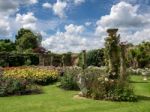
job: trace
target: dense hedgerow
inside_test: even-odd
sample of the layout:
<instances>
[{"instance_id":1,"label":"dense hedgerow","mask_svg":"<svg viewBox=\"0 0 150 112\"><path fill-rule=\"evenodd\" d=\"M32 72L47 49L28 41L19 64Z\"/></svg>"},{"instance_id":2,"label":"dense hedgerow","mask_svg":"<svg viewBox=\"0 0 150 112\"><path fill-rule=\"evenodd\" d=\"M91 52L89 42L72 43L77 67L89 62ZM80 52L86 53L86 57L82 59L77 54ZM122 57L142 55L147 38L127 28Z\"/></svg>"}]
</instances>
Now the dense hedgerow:
<instances>
[{"instance_id":1,"label":"dense hedgerow","mask_svg":"<svg viewBox=\"0 0 150 112\"><path fill-rule=\"evenodd\" d=\"M7 66L12 67L14 67L26 65L38 65L39 63L39 59L38 54L32 53L27 54L21 53L14 53L4 52L0 52L0 66L7 67Z\"/></svg>"}]
</instances>

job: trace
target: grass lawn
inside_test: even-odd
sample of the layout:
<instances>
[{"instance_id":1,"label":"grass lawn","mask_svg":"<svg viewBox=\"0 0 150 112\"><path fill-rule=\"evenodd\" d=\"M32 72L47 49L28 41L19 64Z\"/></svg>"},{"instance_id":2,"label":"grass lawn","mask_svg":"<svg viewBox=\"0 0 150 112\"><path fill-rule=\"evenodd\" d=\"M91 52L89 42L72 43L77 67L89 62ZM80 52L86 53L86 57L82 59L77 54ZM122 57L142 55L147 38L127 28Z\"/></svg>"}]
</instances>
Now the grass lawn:
<instances>
[{"instance_id":1,"label":"grass lawn","mask_svg":"<svg viewBox=\"0 0 150 112\"><path fill-rule=\"evenodd\" d=\"M132 79L135 91L136 94L140 96L140 100L139 101L134 103L124 102L119 102L103 101L99 101L88 99L74 99L73 96L79 92L75 91L65 91L59 88L55 85L52 85L44 87L44 93L42 94L36 95L16 96L8 97L4 97L0 98L0 112L150 112L150 81L146 82L142 81L142 78L138 76L133 76Z\"/></svg>"}]
</instances>

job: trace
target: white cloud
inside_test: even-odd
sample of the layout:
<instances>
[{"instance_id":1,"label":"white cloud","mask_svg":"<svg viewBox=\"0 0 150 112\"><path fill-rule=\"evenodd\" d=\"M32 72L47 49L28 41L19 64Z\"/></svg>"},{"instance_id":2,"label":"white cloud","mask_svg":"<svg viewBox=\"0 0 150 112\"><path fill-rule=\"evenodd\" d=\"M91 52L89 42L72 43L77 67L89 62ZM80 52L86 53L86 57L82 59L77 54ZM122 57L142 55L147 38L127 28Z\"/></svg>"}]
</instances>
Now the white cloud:
<instances>
[{"instance_id":1,"label":"white cloud","mask_svg":"<svg viewBox=\"0 0 150 112\"><path fill-rule=\"evenodd\" d=\"M68 4L67 1L65 1L57 0L56 3L52 4L48 3L49 2L43 3L42 7L46 9L47 8L48 9L52 9L54 14L61 18L65 18L66 16L65 12Z\"/></svg>"},{"instance_id":2,"label":"white cloud","mask_svg":"<svg viewBox=\"0 0 150 112\"><path fill-rule=\"evenodd\" d=\"M89 22L86 22L85 25L87 26L89 26L93 23Z\"/></svg>"},{"instance_id":3,"label":"white cloud","mask_svg":"<svg viewBox=\"0 0 150 112\"><path fill-rule=\"evenodd\" d=\"M19 2L18 4L18 2L14 2L11 0L0 0L0 15L7 16L11 14L14 14L18 9Z\"/></svg>"},{"instance_id":4,"label":"white cloud","mask_svg":"<svg viewBox=\"0 0 150 112\"><path fill-rule=\"evenodd\" d=\"M18 24L14 25L15 21L15 18L14 17L18 10L19 10L20 6L25 5L29 5L34 4L38 2L38 0L0 0L0 36L10 36L12 32L11 31L15 32L13 31L16 29L17 25Z\"/></svg>"},{"instance_id":5,"label":"white cloud","mask_svg":"<svg viewBox=\"0 0 150 112\"><path fill-rule=\"evenodd\" d=\"M66 12L69 8L75 5L79 5L85 2L85 0L58 0L53 4L51 4L47 2L42 4L42 6L43 8L52 9L54 14L59 17L62 18L66 18L67 17Z\"/></svg>"},{"instance_id":6,"label":"white cloud","mask_svg":"<svg viewBox=\"0 0 150 112\"><path fill-rule=\"evenodd\" d=\"M45 8L51 9L52 7L53 6L49 3L47 2L42 5L44 9Z\"/></svg>"},{"instance_id":7,"label":"white cloud","mask_svg":"<svg viewBox=\"0 0 150 112\"><path fill-rule=\"evenodd\" d=\"M99 22L98 20L98 24L100 24L105 27L105 26L118 27L135 27L142 26L146 24L147 24L148 21L144 18L146 17L142 15L137 13L138 8L137 4L136 6L132 6L132 5L125 2L122 2L118 3L119 4L113 6L111 9L110 15L103 16Z\"/></svg>"},{"instance_id":8,"label":"white cloud","mask_svg":"<svg viewBox=\"0 0 150 112\"><path fill-rule=\"evenodd\" d=\"M101 43L100 45L101 41L99 38L95 37L88 37L83 35L84 31L85 28L81 25L77 26L79 25L70 24L70 25L65 26L65 32L59 32L59 31L55 34L46 39L42 42L42 45L47 49L53 52L58 52L56 53L60 52L59 53L72 51L73 52L80 52L80 51L85 49L88 50L98 48L100 48L102 44Z\"/></svg>"},{"instance_id":9,"label":"white cloud","mask_svg":"<svg viewBox=\"0 0 150 112\"><path fill-rule=\"evenodd\" d=\"M120 0L118 1L123 1L134 4L145 4L150 5L150 0Z\"/></svg>"},{"instance_id":10,"label":"white cloud","mask_svg":"<svg viewBox=\"0 0 150 112\"><path fill-rule=\"evenodd\" d=\"M74 0L74 3L78 5L85 2L85 0Z\"/></svg>"},{"instance_id":11,"label":"white cloud","mask_svg":"<svg viewBox=\"0 0 150 112\"><path fill-rule=\"evenodd\" d=\"M5 20L0 18L0 35L6 36L9 35L10 27L9 22L8 22Z\"/></svg>"},{"instance_id":12,"label":"white cloud","mask_svg":"<svg viewBox=\"0 0 150 112\"><path fill-rule=\"evenodd\" d=\"M125 32L125 31L120 34L122 34L121 38L122 36L121 40L123 41L126 41L130 43L137 44L138 44L144 41L150 41L150 29L145 28L140 30L135 31L135 33L129 33L129 31Z\"/></svg>"},{"instance_id":13,"label":"white cloud","mask_svg":"<svg viewBox=\"0 0 150 112\"><path fill-rule=\"evenodd\" d=\"M62 2L64 1L57 0L57 1L53 6L53 10L55 15L59 16L61 18L65 18L66 17L65 12L67 6L67 2Z\"/></svg>"},{"instance_id":14,"label":"white cloud","mask_svg":"<svg viewBox=\"0 0 150 112\"><path fill-rule=\"evenodd\" d=\"M34 15L34 13L30 12L26 13L28 14L22 14L24 15L18 14L16 16L16 22L20 23L21 27L26 28L33 29L31 30L36 30L36 23L37 19Z\"/></svg>"},{"instance_id":15,"label":"white cloud","mask_svg":"<svg viewBox=\"0 0 150 112\"><path fill-rule=\"evenodd\" d=\"M21 5L25 5L34 4L38 2L38 0L0 0L0 15L5 14L3 15L7 15L7 16L11 14L11 15L18 11L19 10L19 6Z\"/></svg>"},{"instance_id":16,"label":"white cloud","mask_svg":"<svg viewBox=\"0 0 150 112\"><path fill-rule=\"evenodd\" d=\"M27 5L34 4L38 3L38 0L17 0L15 1L20 3L19 4Z\"/></svg>"},{"instance_id":17,"label":"white cloud","mask_svg":"<svg viewBox=\"0 0 150 112\"><path fill-rule=\"evenodd\" d=\"M80 25L79 26L72 24L68 25L65 26L66 33L71 34L79 34L83 33L84 29L85 30L84 26Z\"/></svg>"},{"instance_id":18,"label":"white cloud","mask_svg":"<svg viewBox=\"0 0 150 112\"><path fill-rule=\"evenodd\" d=\"M124 2L121 2L117 4L112 6L111 10L109 15L102 16L96 23L95 37L91 32L90 36L86 31L86 28L82 25L76 25L72 24L68 25L65 26L65 32L58 32L43 41L42 44L45 48L54 52L66 52L70 51L74 52L78 52L84 49L90 50L91 49L95 49L103 47L105 40L104 40L107 36L106 29L109 28L119 28L119 32L121 35L121 41L127 41L132 43L137 44L145 40L150 42L150 19L150 15L149 13L145 13L141 14L138 12L138 5L132 5L128 3ZM84 26L87 26L91 24L90 22L86 22ZM86 33L87 35L84 34Z\"/></svg>"},{"instance_id":19,"label":"white cloud","mask_svg":"<svg viewBox=\"0 0 150 112\"><path fill-rule=\"evenodd\" d=\"M38 0L27 0L25 1L29 1L30 4L33 4L38 3Z\"/></svg>"},{"instance_id":20,"label":"white cloud","mask_svg":"<svg viewBox=\"0 0 150 112\"><path fill-rule=\"evenodd\" d=\"M106 32L105 34L107 28L119 28L121 34L123 39L121 40L125 40L134 43L138 43L144 40L149 40L150 38L149 36L146 36L146 35L150 35L149 34L147 30L148 30L150 26L150 18L149 20L150 15L149 13L147 14L139 14L138 11L138 7L140 6L136 5L134 6L128 3L124 2L121 2L117 4L112 6L111 10L109 15L102 16L97 22L97 26L96 29L95 34L101 36L106 36ZM145 37L143 34L144 32L145 34ZM145 31L143 30L148 29ZM142 35L144 36L143 38Z\"/></svg>"}]
</instances>

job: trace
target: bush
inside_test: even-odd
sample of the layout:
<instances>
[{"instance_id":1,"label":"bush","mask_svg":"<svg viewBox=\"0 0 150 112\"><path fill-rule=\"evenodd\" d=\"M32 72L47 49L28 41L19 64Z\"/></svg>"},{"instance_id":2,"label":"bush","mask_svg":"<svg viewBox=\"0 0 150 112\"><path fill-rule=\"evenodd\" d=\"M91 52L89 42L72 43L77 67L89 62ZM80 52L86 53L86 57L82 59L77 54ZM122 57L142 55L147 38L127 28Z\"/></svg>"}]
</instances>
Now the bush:
<instances>
[{"instance_id":1,"label":"bush","mask_svg":"<svg viewBox=\"0 0 150 112\"><path fill-rule=\"evenodd\" d=\"M69 67L71 68L66 68L64 72L64 74L60 79L60 83L61 83L60 87L67 90L79 90L79 88L77 82L77 77L80 72L81 72L81 68L77 67Z\"/></svg>"},{"instance_id":2,"label":"bush","mask_svg":"<svg viewBox=\"0 0 150 112\"><path fill-rule=\"evenodd\" d=\"M102 100L121 101L136 101L137 99L137 98L134 94L133 90L129 83L128 82L130 81L123 81L120 79L114 80L110 80L109 81L108 76L106 73L106 67L94 67L90 66L84 70L78 67L75 67L65 68L64 75L61 79L60 81L61 83L61 87L68 90L76 90L80 89L82 93L80 95L85 97L94 99L98 100L102 99Z\"/></svg>"},{"instance_id":3,"label":"bush","mask_svg":"<svg viewBox=\"0 0 150 112\"><path fill-rule=\"evenodd\" d=\"M20 78L31 80L37 84L42 85L47 85L56 81L57 81L59 74L57 70L51 70L43 68L33 67L18 67L16 68L5 68L4 71L4 75L8 77L12 77L17 79Z\"/></svg>"},{"instance_id":4,"label":"bush","mask_svg":"<svg viewBox=\"0 0 150 112\"><path fill-rule=\"evenodd\" d=\"M101 68L97 67L93 67L91 66L84 70L84 72L83 72L78 80L82 80L80 82L78 81L80 83L78 83L81 90L83 94L83 96L88 97L90 97L94 99L103 99L101 98L105 95L105 91L103 90L105 85L104 84L105 72L105 68L103 67Z\"/></svg>"},{"instance_id":5,"label":"bush","mask_svg":"<svg viewBox=\"0 0 150 112\"><path fill-rule=\"evenodd\" d=\"M105 71L107 70L104 68L92 67L88 67L90 68L85 69L83 73L82 75L81 73L80 79L82 83L79 84L79 86L83 94L83 96L91 98L98 100L100 99L116 101L136 101L137 99L135 95L134 94L133 90L129 85L128 81L121 81L121 79L115 80L110 80L108 79Z\"/></svg>"},{"instance_id":6,"label":"bush","mask_svg":"<svg viewBox=\"0 0 150 112\"><path fill-rule=\"evenodd\" d=\"M41 93L42 91L40 87L34 84L30 81L26 79L20 79L22 78L18 79L13 78L9 77L5 77L3 75L0 79L0 97L14 95L21 95L30 94L37 93Z\"/></svg>"},{"instance_id":7,"label":"bush","mask_svg":"<svg viewBox=\"0 0 150 112\"><path fill-rule=\"evenodd\" d=\"M120 81L116 81L115 83L114 81L111 85L110 82L109 83L110 85L107 86L108 90L106 91L108 91L106 99L108 100L117 101L128 101L132 102L137 101L137 96L135 95L134 94L132 87L130 86L128 82Z\"/></svg>"}]
</instances>

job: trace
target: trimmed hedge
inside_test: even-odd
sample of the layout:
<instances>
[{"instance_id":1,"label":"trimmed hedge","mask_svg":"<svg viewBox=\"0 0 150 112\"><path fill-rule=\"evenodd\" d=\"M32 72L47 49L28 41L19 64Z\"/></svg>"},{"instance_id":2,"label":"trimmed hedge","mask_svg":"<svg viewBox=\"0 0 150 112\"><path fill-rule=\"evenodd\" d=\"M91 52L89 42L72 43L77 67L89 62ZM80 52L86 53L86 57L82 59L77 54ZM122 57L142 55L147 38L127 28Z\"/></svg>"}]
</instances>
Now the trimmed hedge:
<instances>
[{"instance_id":1,"label":"trimmed hedge","mask_svg":"<svg viewBox=\"0 0 150 112\"><path fill-rule=\"evenodd\" d=\"M7 66L13 67L14 66L30 65L38 65L39 63L39 58L37 54L27 54L15 53L1 52L0 53L0 66L6 67Z\"/></svg>"},{"instance_id":2,"label":"trimmed hedge","mask_svg":"<svg viewBox=\"0 0 150 112\"><path fill-rule=\"evenodd\" d=\"M105 58L104 53L104 49L98 49L96 50L92 50L87 52L86 55L86 62L87 66L95 66L100 67L105 65ZM78 66L82 67L82 53L79 54L79 59Z\"/></svg>"}]
</instances>

